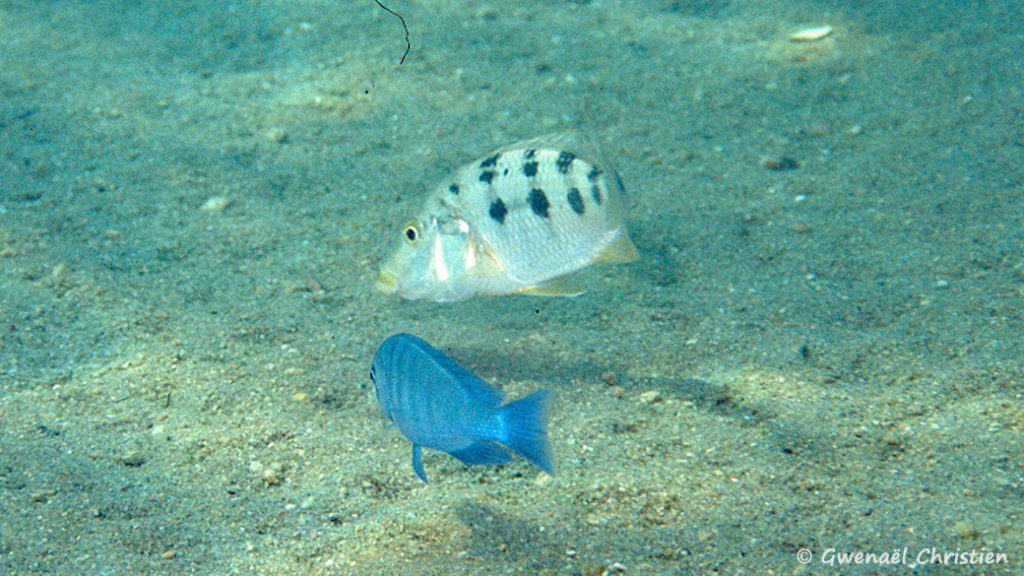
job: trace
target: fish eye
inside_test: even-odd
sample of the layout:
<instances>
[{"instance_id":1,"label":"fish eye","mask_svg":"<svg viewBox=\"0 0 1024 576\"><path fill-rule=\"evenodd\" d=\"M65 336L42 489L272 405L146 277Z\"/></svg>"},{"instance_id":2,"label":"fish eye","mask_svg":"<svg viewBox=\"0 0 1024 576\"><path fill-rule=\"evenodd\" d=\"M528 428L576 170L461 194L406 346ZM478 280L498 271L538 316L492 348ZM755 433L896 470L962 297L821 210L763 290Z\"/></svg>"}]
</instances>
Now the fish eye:
<instances>
[{"instance_id":1,"label":"fish eye","mask_svg":"<svg viewBox=\"0 0 1024 576\"><path fill-rule=\"evenodd\" d=\"M405 224L403 228L403 235L409 243L414 243L418 241L420 237L420 224L414 220Z\"/></svg>"}]
</instances>

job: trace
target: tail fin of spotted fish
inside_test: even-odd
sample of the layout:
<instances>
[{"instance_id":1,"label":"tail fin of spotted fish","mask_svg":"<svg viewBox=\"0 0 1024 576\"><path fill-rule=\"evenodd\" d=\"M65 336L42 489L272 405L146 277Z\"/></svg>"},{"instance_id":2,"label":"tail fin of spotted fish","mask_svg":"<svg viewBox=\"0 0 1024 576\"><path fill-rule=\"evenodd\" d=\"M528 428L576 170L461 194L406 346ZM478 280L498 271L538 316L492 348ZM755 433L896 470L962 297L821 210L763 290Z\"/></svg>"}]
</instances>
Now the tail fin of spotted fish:
<instances>
[{"instance_id":1,"label":"tail fin of spotted fish","mask_svg":"<svg viewBox=\"0 0 1024 576\"><path fill-rule=\"evenodd\" d=\"M516 452L550 475L555 475L547 434L547 427L550 408L551 393L547 390L542 390L501 407L505 428L506 438L504 443Z\"/></svg>"}]
</instances>

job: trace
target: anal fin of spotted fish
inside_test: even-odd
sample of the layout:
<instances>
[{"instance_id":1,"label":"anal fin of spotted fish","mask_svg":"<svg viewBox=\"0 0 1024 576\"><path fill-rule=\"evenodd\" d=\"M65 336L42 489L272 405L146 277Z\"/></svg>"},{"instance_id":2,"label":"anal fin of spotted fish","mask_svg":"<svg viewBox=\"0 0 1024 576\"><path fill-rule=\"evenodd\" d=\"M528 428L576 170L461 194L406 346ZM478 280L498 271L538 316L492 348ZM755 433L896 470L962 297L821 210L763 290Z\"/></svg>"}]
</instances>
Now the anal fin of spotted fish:
<instances>
[{"instance_id":1,"label":"anal fin of spotted fish","mask_svg":"<svg viewBox=\"0 0 1024 576\"><path fill-rule=\"evenodd\" d=\"M549 280L521 289L516 293L523 294L541 296L565 297L579 296L587 291L580 281L581 273L573 273Z\"/></svg>"}]
</instances>

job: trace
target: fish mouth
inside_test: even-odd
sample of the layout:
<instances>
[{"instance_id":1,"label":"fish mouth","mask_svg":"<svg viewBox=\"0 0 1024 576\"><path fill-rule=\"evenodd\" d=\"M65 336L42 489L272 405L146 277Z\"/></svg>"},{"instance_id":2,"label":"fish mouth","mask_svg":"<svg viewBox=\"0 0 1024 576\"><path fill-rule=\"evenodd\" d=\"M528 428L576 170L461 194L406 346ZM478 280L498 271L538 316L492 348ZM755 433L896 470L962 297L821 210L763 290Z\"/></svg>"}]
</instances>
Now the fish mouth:
<instances>
[{"instance_id":1,"label":"fish mouth","mask_svg":"<svg viewBox=\"0 0 1024 576\"><path fill-rule=\"evenodd\" d=\"M380 292L386 294L391 294L397 292L397 279L394 274L386 270L380 270L376 285L376 289Z\"/></svg>"}]
</instances>

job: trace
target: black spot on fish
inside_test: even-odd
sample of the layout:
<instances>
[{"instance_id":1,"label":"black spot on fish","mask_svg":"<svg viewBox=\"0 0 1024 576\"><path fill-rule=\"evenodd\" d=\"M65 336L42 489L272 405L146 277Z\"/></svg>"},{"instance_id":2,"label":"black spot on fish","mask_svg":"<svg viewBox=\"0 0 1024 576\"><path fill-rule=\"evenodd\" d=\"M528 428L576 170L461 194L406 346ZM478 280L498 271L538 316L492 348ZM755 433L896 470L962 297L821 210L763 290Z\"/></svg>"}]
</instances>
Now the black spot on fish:
<instances>
[{"instance_id":1,"label":"black spot on fish","mask_svg":"<svg viewBox=\"0 0 1024 576\"><path fill-rule=\"evenodd\" d=\"M583 215L585 211L585 206L580 192L577 187L572 187L570 191L567 195L567 201L574 212L578 215Z\"/></svg>"},{"instance_id":2,"label":"black spot on fish","mask_svg":"<svg viewBox=\"0 0 1024 576\"><path fill-rule=\"evenodd\" d=\"M591 194L596 204L600 205L602 201L602 197L600 189L595 183L591 188Z\"/></svg>"},{"instance_id":3,"label":"black spot on fish","mask_svg":"<svg viewBox=\"0 0 1024 576\"><path fill-rule=\"evenodd\" d=\"M575 158L575 154L565 151L561 151L556 161L556 166L559 172L563 174L567 174Z\"/></svg>"},{"instance_id":4,"label":"black spot on fish","mask_svg":"<svg viewBox=\"0 0 1024 576\"><path fill-rule=\"evenodd\" d=\"M488 184L492 184L491 183L496 173L494 170L485 170L480 173L479 178L480 181Z\"/></svg>"},{"instance_id":5,"label":"black spot on fish","mask_svg":"<svg viewBox=\"0 0 1024 576\"><path fill-rule=\"evenodd\" d=\"M449 190L451 194L456 195L458 195L460 191L459 185L454 183L449 186Z\"/></svg>"},{"instance_id":6,"label":"black spot on fish","mask_svg":"<svg viewBox=\"0 0 1024 576\"><path fill-rule=\"evenodd\" d=\"M495 155L485 159L480 162L480 168L483 169L490 168L496 166L497 161L500 155L501 154L495 154Z\"/></svg>"},{"instance_id":7,"label":"black spot on fish","mask_svg":"<svg viewBox=\"0 0 1024 576\"><path fill-rule=\"evenodd\" d=\"M545 193L541 189L535 188L530 191L527 199L533 212L537 215L545 218L549 218L549 207L550 205Z\"/></svg>"},{"instance_id":8,"label":"black spot on fish","mask_svg":"<svg viewBox=\"0 0 1024 576\"><path fill-rule=\"evenodd\" d=\"M534 160L524 163L523 167L523 171L526 177L532 178L532 177L536 176L538 168L538 163Z\"/></svg>"},{"instance_id":9,"label":"black spot on fish","mask_svg":"<svg viewBox=\"0 0 1024 576\"><path fill-rule=\"evenodd\" d=\"M588 174L587 178L592 182L596 182L596 181L600 176L602 174L602 170L594 166Z\"/></svg>"},{"instance_id":10,"label":"black spot on fish","mask_svg":"<svg viewBox=\"0 0 1024 576\"><path fill-rule=\"evenodd\" d=\"M524 153L524 158L528 160L532 160L534 158L536 151L535 149L527 149Z\"/></svg>"},{"instance_id":11,"label":"black spot on fish","mask_svg":"<svg viewBox=\"0 0 1024 576\"><path fill-rule=\"evenodd\" d=\"M507 208L504 203L500 198L496 198L491 204L489 208L489 214L491 218L502 225L507 214Z\"/></svg>"}]
</instances>

